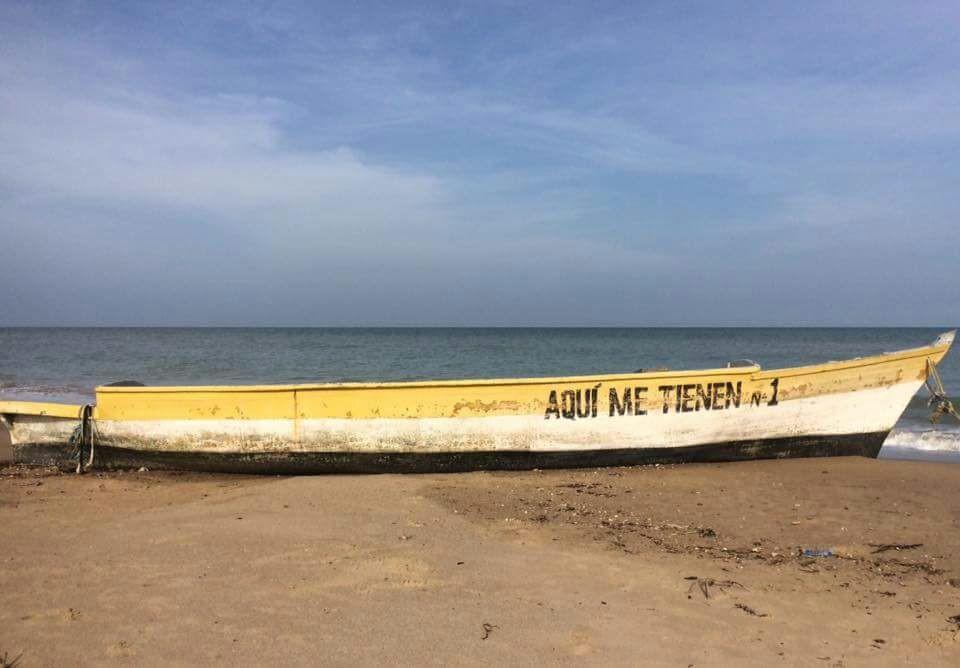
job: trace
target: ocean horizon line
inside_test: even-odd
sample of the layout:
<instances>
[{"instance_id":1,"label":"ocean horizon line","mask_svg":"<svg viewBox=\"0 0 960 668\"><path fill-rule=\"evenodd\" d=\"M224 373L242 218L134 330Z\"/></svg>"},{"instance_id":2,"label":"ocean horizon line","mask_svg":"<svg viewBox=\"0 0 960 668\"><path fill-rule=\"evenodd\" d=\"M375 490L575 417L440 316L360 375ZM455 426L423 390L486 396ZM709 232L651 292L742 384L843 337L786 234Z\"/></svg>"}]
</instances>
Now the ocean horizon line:
<instances>
[{"instance_id":1,"label":"ocean horizon line","mask_svg":"<svg viewBox=\"0 0 960 668\"><path fill-rule=\"evenodd\" d=\"M960 328L960 325L940 325L917 324L904 325L890 324L881 325L861 324L721 324L711 325L671 324L643 325L630 324L534 325L397 324L305 325L284 324L278 325L163 324L135 325L58 325L18 324L14 325L0 325L0 330L27 330L50 329L79 330L180 330L189 329L230 330L422 330L581 330L585 329L692 330L727 329L760 330L804 329L818 330L893 329L907 329L926 330L941 329L945 331Z\"/></svg>"}]
</instances>

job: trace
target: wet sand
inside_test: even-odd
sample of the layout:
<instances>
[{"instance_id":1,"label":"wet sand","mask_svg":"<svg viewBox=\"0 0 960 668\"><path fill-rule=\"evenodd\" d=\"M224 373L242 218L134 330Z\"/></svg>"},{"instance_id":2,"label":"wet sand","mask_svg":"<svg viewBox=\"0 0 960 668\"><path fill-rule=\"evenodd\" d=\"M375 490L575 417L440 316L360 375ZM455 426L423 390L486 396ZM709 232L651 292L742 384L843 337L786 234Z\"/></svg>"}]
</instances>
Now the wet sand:
<instances>
[{"instance_id":1,"label":"wet sand","mask_svg":"<svg viewBox=\"0 0 960 668\"><path fill-rule=\"evenodd\" d=\"M95 664L357 663L478 664L581 663L691 665L958 665L960 647L960 465L844 458L564 471L404 476L261 477L141 472L75 475L5 468L0 476L0 659L22 656L20 666ZM802 557L803 548L830 550L834 556Z\"/></svg>"}]
</instances>

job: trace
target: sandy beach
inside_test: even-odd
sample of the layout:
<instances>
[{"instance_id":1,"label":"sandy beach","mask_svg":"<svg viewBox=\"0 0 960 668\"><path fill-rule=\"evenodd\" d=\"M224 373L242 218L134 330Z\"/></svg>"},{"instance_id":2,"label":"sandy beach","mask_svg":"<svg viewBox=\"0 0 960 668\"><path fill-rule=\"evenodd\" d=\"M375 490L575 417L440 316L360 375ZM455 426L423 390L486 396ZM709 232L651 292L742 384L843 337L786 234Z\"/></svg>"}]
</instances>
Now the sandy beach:
<instances>
[{"instance_id":1,"label":"sandy beach","mask_svg":"<svg viewBox=\"0 0 960 668\"><path fill-rule=\"evenodd\" d=\"M838 458L709 465L466 474L299 477L294 478L136 472L75 475L25 469L4 469L0 483L3 547L0 551L0 658L22 657L17 665L258 663L341 664L399 661L407 664L584 663L689 665L762 664L843 666L909 663L956 665L960 644L960 466L938 463ZM830 550L835 556L800 557L802 549Z\"/></svg>"}]
</instances>

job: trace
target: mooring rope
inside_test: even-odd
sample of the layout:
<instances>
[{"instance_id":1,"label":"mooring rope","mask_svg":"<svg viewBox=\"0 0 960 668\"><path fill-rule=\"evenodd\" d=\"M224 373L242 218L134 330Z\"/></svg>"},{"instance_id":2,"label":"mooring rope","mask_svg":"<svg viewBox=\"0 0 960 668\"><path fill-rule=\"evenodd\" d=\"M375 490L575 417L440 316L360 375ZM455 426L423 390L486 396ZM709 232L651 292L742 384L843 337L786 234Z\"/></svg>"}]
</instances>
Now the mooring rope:
<instances>
[{"instance_id":1,"label":"mooring rope","mask_svg":"<svg viewBox=\"0 0 960 668\"><path fill-rule=\"evenodd\" d=\"M930 418L930 422L934 424L938 423L942 416L948 414L960 421L960 415L948 397L938 370L936 364L931 360L927 359L928 373L924 381L927 388L931 395L928 404L932 411Z\"/></svg>"},{"instance_id":2,"label":"mooring rope","mask_svg":"<svg viewBox=\"0 0 960 668\"><path fill-rule=\"evenodd\" d=\"M96 426L92 417L93 407L89 405L87 415L88 426L89 444L90 448L89 457L86 467L88 469L92 469L94 462L95 446Z\"/></svg>"},{"instance_id":3,"label":"mooring rope","mask_svg":"<svg viewBox=\"0 0 960 668\"><path fill-rule=\"evenodd\" d=\"M74 447L71 453L71 458L75 458L77 461L75 472L79 474L81 471L81 460L82 456L80 443L82 438L82 417L80 421L75 427L69 441Z\"/></svg>"},{"instance_id":4,"label":"mooring rope","mask_svg":"<svg viewBox=\"0 0 960 668\"><path fill-rule=\"evenodd\" d=\"M80 407L79 416L79 422L70 438L70 442L75 445L75 449L72 454L76 457L76 467L75 472L79 474L92 467L94 460L94 444L92 424L92 405L86 404ZM90 449L88 462L84 465L84 445L89 442Z\"/></svg>"}]
</instances>

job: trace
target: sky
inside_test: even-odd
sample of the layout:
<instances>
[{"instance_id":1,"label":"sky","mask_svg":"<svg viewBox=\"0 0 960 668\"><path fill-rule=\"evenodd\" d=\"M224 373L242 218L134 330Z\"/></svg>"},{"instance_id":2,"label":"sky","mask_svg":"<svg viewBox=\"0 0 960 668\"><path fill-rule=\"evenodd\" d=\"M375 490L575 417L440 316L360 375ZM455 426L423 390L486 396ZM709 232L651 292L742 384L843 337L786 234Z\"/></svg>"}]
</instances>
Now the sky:
<instances>
[{"instance_id":1,"label":"sky","mask_svg":"<svg viewBox=\"0 0 960 668\"><path fill-rule=\"evenodd\" d=\"M479 326L954 325L960 319L960 2L437 2L255 3L16 2L0 2L0 325Z\"/></svg>"}]
</instances>

